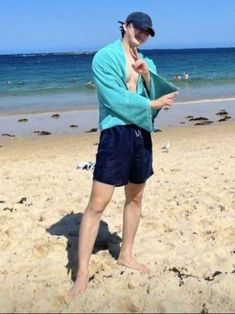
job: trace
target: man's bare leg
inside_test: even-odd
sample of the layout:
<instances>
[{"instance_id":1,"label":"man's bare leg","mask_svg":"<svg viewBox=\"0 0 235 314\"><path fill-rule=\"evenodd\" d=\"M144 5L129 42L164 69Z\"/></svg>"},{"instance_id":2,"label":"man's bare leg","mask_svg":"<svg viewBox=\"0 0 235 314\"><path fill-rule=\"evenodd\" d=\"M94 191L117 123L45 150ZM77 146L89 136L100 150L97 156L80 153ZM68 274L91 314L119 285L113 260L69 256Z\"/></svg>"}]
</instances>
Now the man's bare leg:
<instances>
[{"instance_id":1,"label":"man's bare leg","mask_svg":"<svg viewBox=\"0 0 235 314\"><path fill-rule=\"evenodd\" d=\"M126 201L125 203L123 217L123 232L122 245L119 257L117 263L122 266L125 266L144 273L149 274L150 270L144 265L139 263L134 259L132 255L132 251L134 240L138 227L140 219L142 207L142 200L145 184L137 184L129 183L125 188Z\"/></svg>"},{"instance_id":2,"label":"man's bare leg","mask_svg":"<svg viewBox=\"0 0 235 314\"><path fill-rule=\"evenodd\" d=\"M111 185L105 184L97 181L93 181L93 184L89 202L85 212L84 213L81 222L79 234L78 264L78 271L74 285L69 292L69 296L74 296L78 295L83 292L87 289L88 277L88 269L90 257L93 249L96 238L98 233L100 221L102 214L105 208L111 199L115 187Z\"/></svg>"}]
</instances>

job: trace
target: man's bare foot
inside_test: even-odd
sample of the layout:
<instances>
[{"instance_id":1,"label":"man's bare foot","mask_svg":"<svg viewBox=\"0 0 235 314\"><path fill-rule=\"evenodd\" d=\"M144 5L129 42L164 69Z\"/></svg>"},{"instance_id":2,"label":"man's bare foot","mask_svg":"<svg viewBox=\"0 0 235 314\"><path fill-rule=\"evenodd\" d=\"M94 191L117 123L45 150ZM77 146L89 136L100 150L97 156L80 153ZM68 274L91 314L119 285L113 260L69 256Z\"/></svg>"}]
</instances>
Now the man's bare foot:
<instances>
[{"instance_id":1,"label":"man's bare foot","mask_svg":"<svg viewBox=\"0 0 235 314\"><path fill-rule=\"evenodd\" d=\"M84 276L80 275L81 276L78 276L75 282L73 287L69 290L68 295L72 297L75 297L85 292L87 288L88 276Z\"/></svg>"},{"instance_id":2,"label":"man's bare foot","mask_svg":"<svg viewBox=\"0 0 235 314\"><path fill-rule=\"evenodd\" d=\"M117 263L118 265L127 267L132 269L149 275L150 274L150 270L143 264L138 263L134 258L130 258L126 259L119 257L117 261Z\"/></svg>"}]
</instances>

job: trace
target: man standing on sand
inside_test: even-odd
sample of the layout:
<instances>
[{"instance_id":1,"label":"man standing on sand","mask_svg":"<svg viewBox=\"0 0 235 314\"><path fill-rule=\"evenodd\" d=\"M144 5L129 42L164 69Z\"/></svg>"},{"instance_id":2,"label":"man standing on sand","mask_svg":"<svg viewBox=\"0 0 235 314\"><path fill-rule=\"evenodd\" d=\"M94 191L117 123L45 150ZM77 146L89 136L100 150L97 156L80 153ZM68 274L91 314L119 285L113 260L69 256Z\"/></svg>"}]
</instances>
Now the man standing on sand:
<instances>
[{"instance_id":1,"label":"man standing on sand","mask_svg":"<svg viewBox=\"0 0 235 314\"><path fill-rule=\"evenodd\" d=\"M152 163L152 148L151 133L154 129L154 120L161 108L166 107L171 107L177 92L169 93L157 99L156 92L156 68L153 61L140 54L137 49L140 45L146 42L149 37L155 35L151 18L143 12L134 12L127 16L126 22L121 22L121 28L122 38L98 51L93 60L92 66L99 103L100 116L99 120L100 138L93 177L92 189L89 201L81 222L79 236L78 263L78 271L75 283L69 293L72 297L86 291L88 280L88 267L90 258L98 232L101 217L104 210L110 201L116 186L124 186L125 194L125 200L123 216L123 225L122 244L117 264L148 274L149 270L145 265L141 264L134 259L132 252L134 240L140 220L143 192L147 179L153 174Z\"/></svg>"}]
</instances>

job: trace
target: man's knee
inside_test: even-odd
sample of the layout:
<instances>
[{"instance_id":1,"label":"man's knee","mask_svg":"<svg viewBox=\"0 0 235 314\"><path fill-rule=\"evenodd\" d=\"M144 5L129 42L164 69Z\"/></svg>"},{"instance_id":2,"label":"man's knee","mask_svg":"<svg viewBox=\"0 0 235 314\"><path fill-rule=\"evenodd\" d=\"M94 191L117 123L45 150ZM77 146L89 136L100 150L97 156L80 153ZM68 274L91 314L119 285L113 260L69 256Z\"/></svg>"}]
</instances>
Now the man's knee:
<instances>
[{"instance_id":1,"label":"man's knee","mask_svg":"<svg viewBox=\"0 0 235 314\"><path fill-rule=\"evenodd\" d=\"M131 202L135 203L136 205L140 205L142 202L143 194L145 185L141 185L129 184L126 188L126 199L128 203Z\"/></svg>"},{"instance_id":2,"label":"man's knee","mask_svg":"<svg viewBox=\"0 0 235 314\"><path fill-rule=\"evenodd\" d=\"M90 197L88 207L89 210L95 213L102 213L110 201L112 197L113 193L115 187L95 180L94 179L93 184L92 191Z\"/></svg>"},{"instance_id":3,"label":"man's knee","mask_svg":"<svg viewBox=\"0 0 235 314\"><path fill-rule=\"evenodd\" d=\"M104 199L101 197L97 197L95 198L90 200L88 205L87 210L93 213L94 214L102 214L104 210L108 204L110 200L111 199Z\"/></svg>"}]
</instances>

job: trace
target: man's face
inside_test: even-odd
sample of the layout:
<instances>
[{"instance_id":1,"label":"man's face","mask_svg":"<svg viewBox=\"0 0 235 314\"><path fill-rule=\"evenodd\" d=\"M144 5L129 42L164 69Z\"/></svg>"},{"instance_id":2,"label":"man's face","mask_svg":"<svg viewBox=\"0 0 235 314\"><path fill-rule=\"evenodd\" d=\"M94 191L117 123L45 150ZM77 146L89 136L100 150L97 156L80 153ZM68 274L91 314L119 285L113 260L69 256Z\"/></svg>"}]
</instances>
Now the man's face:
<instances>
[{"instance_id":1,"label":"man's face","mask_svg":"<svg viewBox=\"0 0 235 314\"><path fill-rule=\"evenodd\" d=\"M147 41L148 38L150 33L148 32L150 31L136 26L131 23L129 24L124 24L124 29L126 32L126 34L131 45L136 46L138 46L142 44Z\"/></svg>"}]
</instances>

